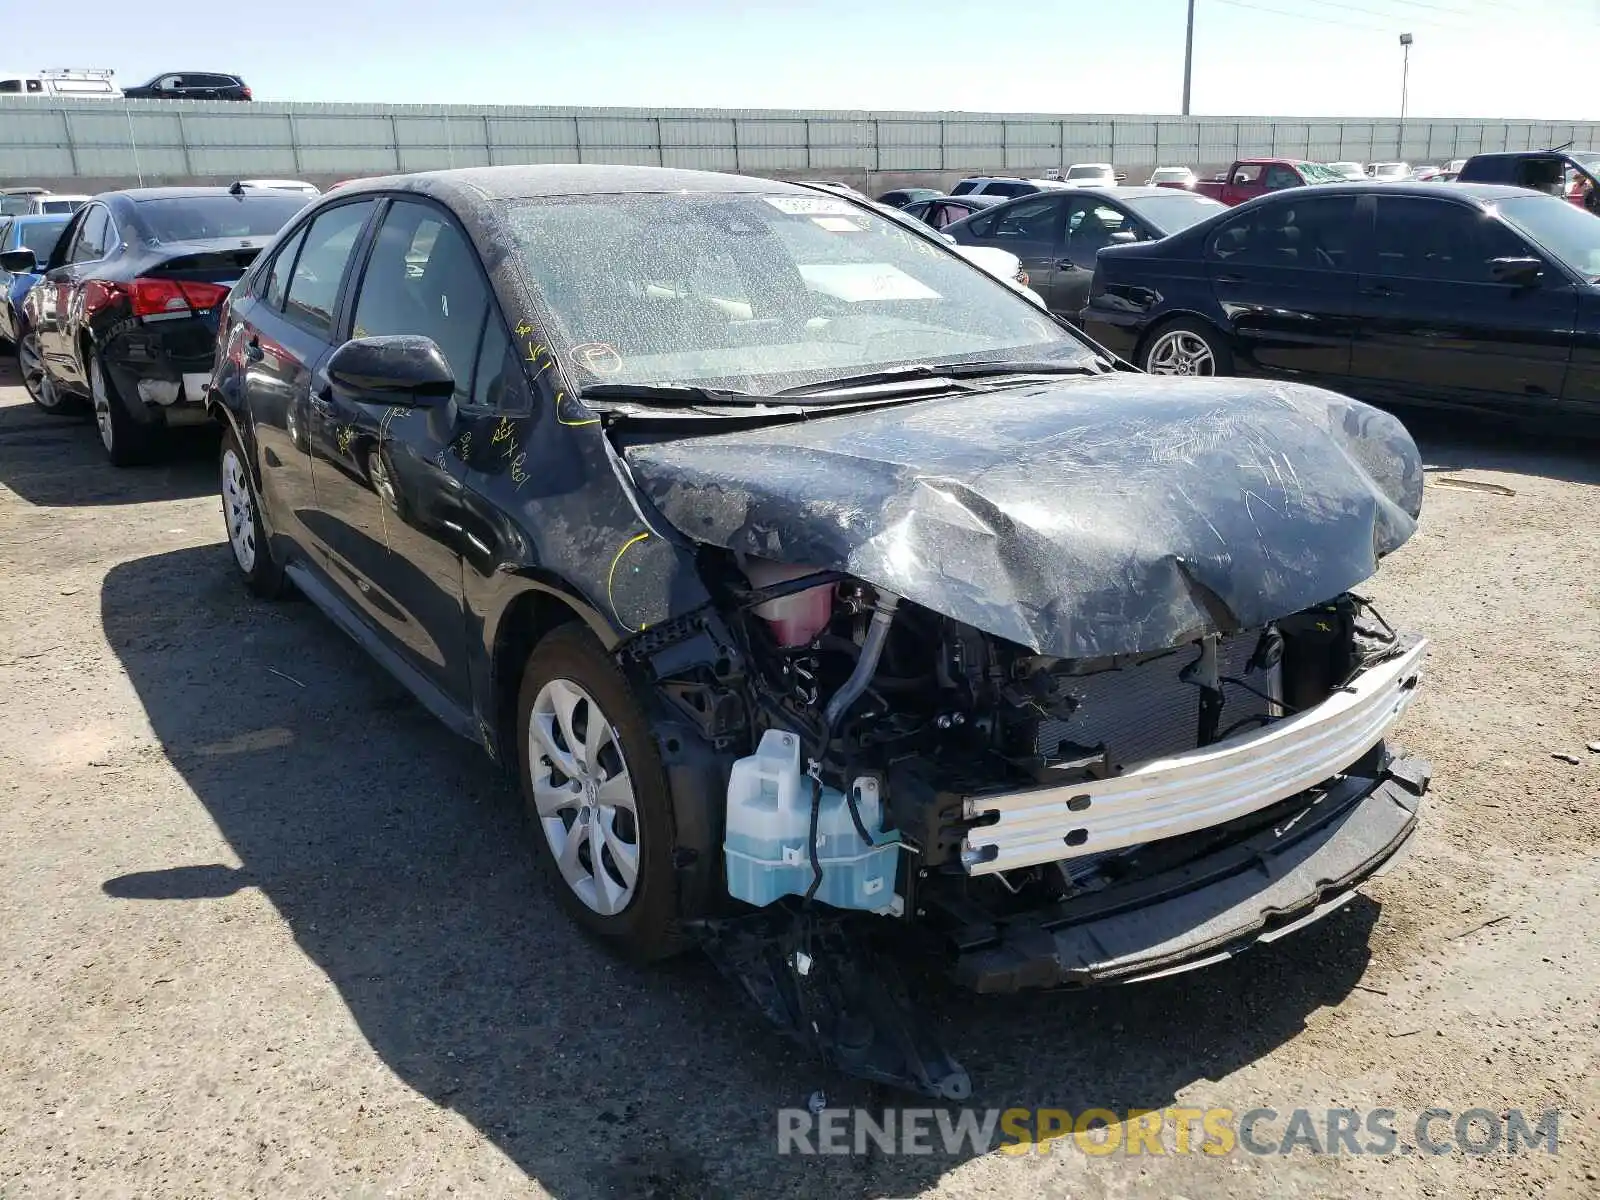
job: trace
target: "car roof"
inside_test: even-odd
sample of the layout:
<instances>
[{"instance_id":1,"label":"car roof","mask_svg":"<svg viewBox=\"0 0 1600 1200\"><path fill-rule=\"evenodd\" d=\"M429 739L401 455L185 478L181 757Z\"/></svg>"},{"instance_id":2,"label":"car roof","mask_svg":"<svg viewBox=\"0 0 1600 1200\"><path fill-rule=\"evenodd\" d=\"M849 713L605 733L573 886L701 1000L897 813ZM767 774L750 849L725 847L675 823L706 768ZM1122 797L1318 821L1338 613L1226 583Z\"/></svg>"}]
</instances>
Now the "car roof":
<instances>
[{"instance_id":1,"label":"car roof","mask_svg":"<svg viewBox=\"0 0 1600 1200\"><path fill-rule=\"evenodd\" d=\"M235 195L228 187L214 186L166 187L151 187L122 189L98 194L92 198L103 202L118 199L139 203L154 200L185 199L206 196L224 196ZM259 188L247 190L237 194L254 195L271 194L273 189Z\"/></svg>"},{"instance_id":2,"label":"car roof","mask_svg":"<svg viewBox=\"0 0 1600 1200\"><path fill-rule=\"evenodd\" d=\"M68 213L39 213L37 214L16 214L3 218L9 221L13 220L20 224L28 224L51 223L69 221L74 214ZM80 197L71 197L75 199Z\"/></svg>"},{"instance_id":3,"label":"car roof","mask_svg":"<svg viewBox=\"0 0 1600 1200\"><path fill-rule=\"evenodd\" d=\"M238 80L242 78L237 73L213 69L203 69L181 70L175 69L161 71L151 76L145 83L149 83L171 75L181 76L194 74L217 75L224 76Z\"/></svg>"},{"instance_id":4,"label":"car roof","mask_svg":"<svg viewBox=\"0 0 1600 1200\"><path fill-rule=\"evenodd\" d=\"M1289 188L1267 193L1247 201L1249 205L1300 195L1351 194L1386 196L1413 196L1427 198L1454 197L1482 203L1541 194L1531 189L1503 184L1447 183L1406 180L1383 183L1367 180L1352 180L1317 184L1307 188Z\"/></svg>"},{"instance_id":5,"label":"car roof","mask_svg":"<svg viewBox=\"0 0 1600 1200\"><path fill-rule=\"evenodd\" d=\"M1537 150L1486 152L1470 155L1467 159L1514 159L1530 157L1564 157L1577 153L1590 154L1594 151L1570 147L1562 150ZM1466 161L1453 159L1449 161Z\"/></svg>"},{"instance_id":6,"label":"car roof","mask_svg":"<svg viewBox=\"0 0 1600 1200\"><path fill-rule=\"evenodd\" d=\"M816 195L816 189L776 180L725 173L673 168L592 164L549 164L525 166L517 165L462 168L368 178L354 181L338 189L339 197L370 191L425 191L434 195L499 199L614 194L695 193L730 193Z\"/></svg>"}]
</instances>

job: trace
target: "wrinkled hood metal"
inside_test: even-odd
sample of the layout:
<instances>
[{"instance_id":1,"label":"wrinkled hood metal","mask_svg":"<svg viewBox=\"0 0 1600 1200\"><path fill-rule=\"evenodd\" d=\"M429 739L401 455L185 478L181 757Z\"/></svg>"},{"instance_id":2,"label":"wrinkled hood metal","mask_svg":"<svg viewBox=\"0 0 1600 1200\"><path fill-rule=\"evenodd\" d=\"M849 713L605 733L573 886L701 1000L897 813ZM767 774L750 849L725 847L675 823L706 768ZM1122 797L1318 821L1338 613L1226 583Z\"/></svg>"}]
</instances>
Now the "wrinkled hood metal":
<instances>
[{"instance_id":1,"label":"wrinkled hood metal","mask_svg":"<svg viewBox=\"0 0 1600 1200\"><path fill-rule=\"evenodd\" d=\"M1398 418L1319 388L1261 381L1174 379L1118 374L1049 381L765 428L630 447L624 452L638 486L677 529L694 540L787 563L836 569L1039 653L1076 658L1165 648L1206 632L1252 627L1331 598L1372 576L1380 559L1412 536L1420 510L1424 474L1415 444Z\"/></svg>"}]
</instances>

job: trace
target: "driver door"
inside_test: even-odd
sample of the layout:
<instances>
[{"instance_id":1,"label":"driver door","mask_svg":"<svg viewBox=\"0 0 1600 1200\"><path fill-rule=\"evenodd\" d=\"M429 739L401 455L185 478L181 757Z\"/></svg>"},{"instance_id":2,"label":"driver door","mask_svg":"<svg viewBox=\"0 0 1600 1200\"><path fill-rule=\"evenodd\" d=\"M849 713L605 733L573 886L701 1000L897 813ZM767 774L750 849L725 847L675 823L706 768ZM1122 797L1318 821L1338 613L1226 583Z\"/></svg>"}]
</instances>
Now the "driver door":
<instances>
[{"instance_id":1,"label":"driver door","mask_svg":"<svg viewBox=\"0 0 1600 1200\"><path fill-rule=\"evenodd\" d=\"M987 226L987 234L969 240L1007 250L1016 255L1029 276L1032 288L1043 296L1051 312L1066 311L1057 301L1062 274L1070 273L1062 271L1064 227L1069 205L1068 197L1057 194L1040 194L1008 203L995 210Z\"/></svg>"}]
</instances>

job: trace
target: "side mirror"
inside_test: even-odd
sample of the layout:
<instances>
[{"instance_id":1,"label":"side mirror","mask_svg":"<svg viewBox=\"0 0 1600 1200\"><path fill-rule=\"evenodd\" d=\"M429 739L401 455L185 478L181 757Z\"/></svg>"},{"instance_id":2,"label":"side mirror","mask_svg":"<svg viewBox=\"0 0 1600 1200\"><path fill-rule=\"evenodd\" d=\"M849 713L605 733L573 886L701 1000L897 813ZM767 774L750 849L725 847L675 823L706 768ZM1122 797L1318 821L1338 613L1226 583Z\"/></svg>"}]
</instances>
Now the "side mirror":
<instances>
[{"instance_id":1,"label":"side mirror","mask_svg":"<svg viewBox=\"0 0 1600 1200\"><path fill-rule=\"evenodd\" d=\"M32 274L37 272L38 262L33 250L26 248L17 249L0 253L0 268L14 274Z\"/></svg>"},{"instance_id":2,"label":"side mirror","mask_svg":"<svg viewBox=\"0 0 1600 1200\"><path fill-rule=\"evenodd\" d=\"M334 386L354 394L354 398L365 403L401 406L431 406L449 399L456 391L453 374L441 350L431 338L415 335L385 335L354 339L343 344L330 358L327 371Z\"/></svg>"},{"instance_id":3,"label":"side mirror","mask_svg":"<svg viewBox=\"0 0 1600 1200\"><path fill-rule=\"evenodd\" d=\"M1109 243L1114 244L1125 244L1137 242L1139 238L1138 234L1132 230L1118 230L1110 234L1109 239Z\"/></svg>"},{"instance_id":4,"label":"side mirror","mask_svg":"<svg viewBox=\"0 0 1600 1200\"><path fill-rule=\"evenodd\" d=\"M1535 286L1543 273L1543 264L1540 259L1532 257L1502 257L1490 260L1491 274L1495 281L1525 287Z\"/></svg>"}]
</instances>

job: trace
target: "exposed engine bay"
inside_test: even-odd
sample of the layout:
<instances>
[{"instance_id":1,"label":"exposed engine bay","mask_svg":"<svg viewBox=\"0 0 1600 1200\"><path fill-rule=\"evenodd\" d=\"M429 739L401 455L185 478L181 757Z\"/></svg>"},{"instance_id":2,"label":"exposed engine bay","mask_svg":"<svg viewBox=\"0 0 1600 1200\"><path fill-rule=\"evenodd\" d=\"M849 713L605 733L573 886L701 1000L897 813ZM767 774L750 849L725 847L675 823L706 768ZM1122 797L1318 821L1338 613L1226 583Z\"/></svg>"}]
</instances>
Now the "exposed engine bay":
<instances>
[{"instance_id":1,"label":"exposed engine bay","mask_svg":"<svg viewBox=\"0 0 1600 1200\"><path fill-rule=\"evenodd\" d=\"M1260 628L1200 637L1167 649L1084 660L1045 657L831 571L810 571L707 551L706 574L724 591L727 607L688 623L673 646L674 628L662 625L634 642L633 653L648 656L657 688L720 749L747 755L769 730L796 736L813 818L824 789L845 799L863 846L881 845L890 834L900 847L894 892L912 908L940 906L941 897L1000 913L1057 901L1117 879L1140 844L1107 846L1069 830L1051 860L987 872L981 834L994 815L978 814L985 796L1114 780L1141 765L1223 743L1317 707L1361 671L1409 647L1367 602L1349 592ZM875 793L872 829L859 812L864 791ZM907 904L892 905L872 910L908 916ZM810 855L812 877L824 868Z\"/></svg>"}]
</instances>

